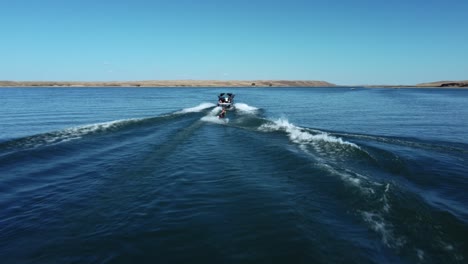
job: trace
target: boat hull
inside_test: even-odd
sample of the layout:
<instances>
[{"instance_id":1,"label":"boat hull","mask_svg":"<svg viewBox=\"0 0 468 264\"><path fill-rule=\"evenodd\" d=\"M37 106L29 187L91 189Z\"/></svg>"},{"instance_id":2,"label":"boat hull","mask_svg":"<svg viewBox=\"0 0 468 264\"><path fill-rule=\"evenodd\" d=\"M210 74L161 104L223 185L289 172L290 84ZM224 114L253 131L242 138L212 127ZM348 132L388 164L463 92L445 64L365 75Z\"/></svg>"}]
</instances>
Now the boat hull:
<instances>
[{"instance_id":1,"label":"boat hull","mask_svg":"<svg viewBox=\"0 0 468 264\"><path fill-rule=\"evenodd\" d=\"M234 104L232 103L218 103L218 106L225 108L227 110L234 110Z\"/></svg>"}]
</instances>

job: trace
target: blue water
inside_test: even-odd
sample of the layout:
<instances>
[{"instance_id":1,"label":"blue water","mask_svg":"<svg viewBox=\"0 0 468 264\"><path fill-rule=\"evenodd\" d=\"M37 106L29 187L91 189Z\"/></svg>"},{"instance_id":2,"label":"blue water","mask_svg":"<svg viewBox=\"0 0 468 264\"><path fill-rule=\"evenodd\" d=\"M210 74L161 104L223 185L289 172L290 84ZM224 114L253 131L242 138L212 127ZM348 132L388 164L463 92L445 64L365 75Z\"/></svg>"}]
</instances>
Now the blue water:
<instances>
[{"instance_id":1,"label":"blue water","mask_svg":"<svg viewBox=\"0 0 468 264\"><path fill-rule=\"evenodd\" d=\"M462 263L468 262L468 145L468 90L331 88L9 88L1 88L0 93L0 253L3 263ZM229 112L225 120L217 119L216 95L222 92L235 92L237 110Z\"/></svg>"}]
</instances>

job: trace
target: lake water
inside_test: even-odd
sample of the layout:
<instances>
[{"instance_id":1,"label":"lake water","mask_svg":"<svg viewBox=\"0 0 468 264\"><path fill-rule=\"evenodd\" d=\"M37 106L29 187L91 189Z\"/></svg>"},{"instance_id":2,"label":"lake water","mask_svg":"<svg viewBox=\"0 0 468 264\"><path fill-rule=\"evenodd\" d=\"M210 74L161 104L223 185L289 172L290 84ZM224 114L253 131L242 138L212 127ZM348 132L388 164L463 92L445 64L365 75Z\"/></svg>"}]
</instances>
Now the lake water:
<instances>
[{"instance_id":1,"label":"lake water","mask_svg":"<svg viewBox=\"0 0 468 264\"><path fill-rule=\"evenodd\" d=\"M468 256L468 90L412 89L286 88L1 88L0 93L0 254L3 263L467 263ZM222 92L235 92L236 110L228 112L226 119L218 119L217 95Z\"/></svg>"}]
</instances>

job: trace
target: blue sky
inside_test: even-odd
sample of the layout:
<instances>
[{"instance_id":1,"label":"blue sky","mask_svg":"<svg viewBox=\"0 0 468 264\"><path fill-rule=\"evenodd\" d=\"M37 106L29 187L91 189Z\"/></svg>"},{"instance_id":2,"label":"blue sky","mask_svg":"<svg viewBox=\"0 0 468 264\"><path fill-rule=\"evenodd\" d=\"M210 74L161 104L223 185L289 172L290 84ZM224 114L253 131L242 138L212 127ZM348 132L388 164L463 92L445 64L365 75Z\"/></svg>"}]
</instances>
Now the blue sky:
<instances>
[{"instance_id":1,"label":"blue sky","mask_svg":"<svg viewBox=\"0 0 468 264\"><path fill-rule=\"evenodd\" d=\"M127 0L0 0L0 80L75 80L79 81L199 79L236 80L270 79L322 80L338 84L410 84L442 80L468 80L468 1L464 0L328 0L290 1L238 0L234 1L186 0Z\"/></svg>"}]
</instances>

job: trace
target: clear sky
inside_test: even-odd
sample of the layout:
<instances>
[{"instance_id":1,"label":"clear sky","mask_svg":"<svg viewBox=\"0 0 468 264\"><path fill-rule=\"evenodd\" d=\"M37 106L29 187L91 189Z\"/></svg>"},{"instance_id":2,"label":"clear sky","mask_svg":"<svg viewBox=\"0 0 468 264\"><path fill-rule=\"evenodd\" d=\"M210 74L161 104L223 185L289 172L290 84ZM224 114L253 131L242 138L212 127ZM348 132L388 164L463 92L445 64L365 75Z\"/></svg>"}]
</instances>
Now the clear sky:
<instances>
[{"instance_id":1,"label":"clear sky","mask_svg":"<svg viewBox=\"0 0 468 264\"><path fill-rule=\"evenodd\" d=\"M468 0L218 0L7 0L0 0L0 80L73 80L80 81L202 79L235 80L270 79L323 80L338 84L407 84L443 80L468 80Z\"/></svg>"}]
</instances>

